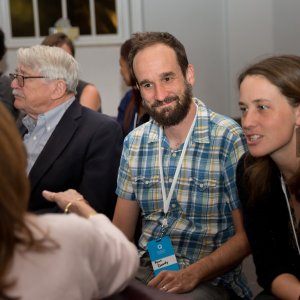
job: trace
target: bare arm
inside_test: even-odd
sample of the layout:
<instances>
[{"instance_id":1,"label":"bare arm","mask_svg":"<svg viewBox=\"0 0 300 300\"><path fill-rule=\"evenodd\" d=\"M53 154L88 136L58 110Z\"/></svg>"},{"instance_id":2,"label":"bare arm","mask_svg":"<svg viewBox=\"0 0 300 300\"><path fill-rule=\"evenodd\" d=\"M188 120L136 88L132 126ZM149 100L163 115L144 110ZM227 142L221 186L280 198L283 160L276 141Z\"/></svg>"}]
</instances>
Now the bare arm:
<instances>
[{"instance_id":1,"label":"bare arm","mask_svg":"<svg viewBox=\"0 0 300 300\"><path fill-rule=\"evenodd\" d=\"M287 299L296 300L300 299L300 282L295 276L291 274L286 273L278 276L273 280L271 287L272 293L277 297L281 299Z\"/></svg>"},{"instance_id":2,"label":"bare arm","mask_svg":"<svg viewBox=\"0 0 300 300\"><path fill-rule=\"evenodd\" d=\"M115 209L113 220L113 224L117 226L127 237L130 241L133 241L137 222L140 208L137 202L137 201L128 200L118 197L117 202Z\"/></svg>"},{"instance_id":3,"label":"bare arm","mask_svg":"<svg viewBox=\"0 0 300 300\"><path fill-rule=\"evenodd\" d=\"M101 106L101 100L100 95L97 89L94 85L90 84L88 84L83 90L80 99L80 104L93 110L98 111Z\"/></svg>"},{"instance_id":4,"label":"bare arm","mask_svg":"<svg viewBox=\"0 0 300 300\"><path fill-rule=\"evenodd\" d=\"M65 211L65 213L72 212L77 214L85 218L88 218L93 215L97 214L97 213L88 203L83 197L83 196L73 189L70 189L63 192L59 192L57 193L44 190L42 193L44 198L51 202L56 202L61 209Z\"/></svg>"},{"instance_id":5,"label":"bare arm","mask_svg":"<svg viewBox=\"0 0 300 300\"><path fill-rule=\"evenodd\" d=\"M201 259L197 262L182 270L175 272L168 271L159 273L160 274L150 281L149 285L157 287L166 290L170 292L181 293L190 291L196 287L199 283L213 278L229 270L242 261L251 252L243 225L241 212L238 208L232 211L233 220L235 228L235 235L220 247L209 255Z\"/></svg>"},{"instance_id":6,"label":"bare arm","mask_svg":"<svg viewBox=\"0 0 300 300\"><path fill-rule=\"evenodd\" d=\"M233 221L235 228L235 235L220 247L214 251L214 252L200 260L195 265L196 271L198 268L198 274L201 281L210 279L214 278L219 275L222 274L241 262L244 258L250 254L250 248L246 234L244 230L241 211L238 209L232 210Z\"/></svg>"}]
</instances>

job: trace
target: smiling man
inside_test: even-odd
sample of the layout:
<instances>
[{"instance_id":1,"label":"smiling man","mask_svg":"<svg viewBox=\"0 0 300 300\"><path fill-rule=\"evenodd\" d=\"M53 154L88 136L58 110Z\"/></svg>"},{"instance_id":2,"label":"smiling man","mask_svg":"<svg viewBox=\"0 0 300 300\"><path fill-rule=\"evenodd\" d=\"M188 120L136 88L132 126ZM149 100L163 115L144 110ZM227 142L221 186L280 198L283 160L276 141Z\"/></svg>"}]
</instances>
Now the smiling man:
<instances>
[{"instance_id":1,"label":"smiling man","mask_svg":"<svg viewBox=\"0 0 300 300\"><path fill-rule=\"evenodd\" d=\"M133 47L128 58L132 73L140 90L144 106L152 118L149 122L137 128L125 138L118 179L117 193L119 197L114 216L114 223L132 240L135 232L139 211L142 211L142 232L139 242L141 265L137 278L149 285L167 292L188 293L195 299L230 299L247 298L251 296L241 272L240 262L249 252L248 242L244 231L235 182L235 171L238 160L246 150L240 127L231 119L211 111L199 100L192 97L192 87L195 81L193 66L188 63L184 47L177 39L168 33L149 32L135 34L132 41Z\"/></svg>"},{"instance_id":2,"label":"smiling man","mask_svg":"<svg viewBox=\"0 0 300 300\"><path fill-rule=\"evenodd\" d=\"M15 97L14 106L26 114L22 121L22 126L21 130L28 155L28 163L27 170L31 183L31 196L29 204L29 210L40 213L60 211L56 205L45 200L42 195L43 190L59 191L69 189L77 189L89 202L94 209L112 218L116 197L114 191L116 186L117 172L121 152L122 134L119 125L109 117L81 106L75 99L76 88L78 81L78 65L74 58L59 47L35 46L30 48L22 48L18 50L18 65L15 73L11 74L13 93Z\"/></svg>"}]
</instances>

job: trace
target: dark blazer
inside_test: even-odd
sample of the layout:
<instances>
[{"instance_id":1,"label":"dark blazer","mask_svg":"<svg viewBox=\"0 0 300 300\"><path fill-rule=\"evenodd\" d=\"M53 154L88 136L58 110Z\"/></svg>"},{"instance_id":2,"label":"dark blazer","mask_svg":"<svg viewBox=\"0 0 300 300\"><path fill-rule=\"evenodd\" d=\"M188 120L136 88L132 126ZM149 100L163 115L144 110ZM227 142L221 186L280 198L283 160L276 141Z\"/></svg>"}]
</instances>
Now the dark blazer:
<instances>
[{"instance_id":1,"label":"dark blazer","mask_svg":"<svg viewBox=\"0 0 300 300\"><path fill-rule=\"evenodd\" d=\"M44 189L56 192L72 188L78 190L94 209L105 214L111 218L114 210L116 199L115 189L122 145L122 132L118 123L108 116L93 111L80 105L77 101L74 101L65 113L52 134L29 173L29 177L31 184L31 195L29 205L29 210L37 213L54 212L60 211L56 204L46 201L41 194Z\"/></svg>"}]
</instances>

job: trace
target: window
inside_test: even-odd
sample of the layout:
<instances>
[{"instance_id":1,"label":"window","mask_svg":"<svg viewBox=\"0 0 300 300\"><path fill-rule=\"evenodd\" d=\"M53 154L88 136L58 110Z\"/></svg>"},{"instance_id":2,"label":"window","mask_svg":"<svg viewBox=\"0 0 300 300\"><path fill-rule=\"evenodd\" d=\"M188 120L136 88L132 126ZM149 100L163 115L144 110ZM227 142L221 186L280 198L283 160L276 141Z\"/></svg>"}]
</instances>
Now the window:
<instances>
[{"instance_id":1,"label":"window","mask_svg":"<svg viewBox=\"0 0 300 300\"><path fill-rule=\"evenodd\" d=\"M129 0L1 0L0 6L3 23L2 27L6 35L6 43L8 47L29 46L40 43L43 38L49 34L49 28L54 26L55 22L61 18L68 18L72 26L79 26L80 34L79 38L75 41L75 45L92 45L120 43L129 36Z\"/></svg>"}]
</instances>

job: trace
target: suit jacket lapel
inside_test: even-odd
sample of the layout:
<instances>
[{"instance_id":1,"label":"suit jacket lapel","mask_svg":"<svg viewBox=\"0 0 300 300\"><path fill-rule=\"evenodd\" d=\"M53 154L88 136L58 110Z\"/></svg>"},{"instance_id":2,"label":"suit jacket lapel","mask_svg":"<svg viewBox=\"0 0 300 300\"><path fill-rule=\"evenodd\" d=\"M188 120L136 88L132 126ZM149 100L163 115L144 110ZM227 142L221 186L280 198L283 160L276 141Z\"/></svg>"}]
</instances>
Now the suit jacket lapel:
<instances>
[{"instance_id":1,"label":"suit jacket lapel","mask_svg":"<svg viewBox=\"0 0 300 300\"><path fill-rule=\"evenodd\" d=\"M31 170L29 176L31 183L31 189L33 190L38 182L52 165L70 141L77 129L79 121L81 117L82 109L81 105L75 100L67 110L59 122L56 127L36 161Z\"/></svg>"}]
</instances>

